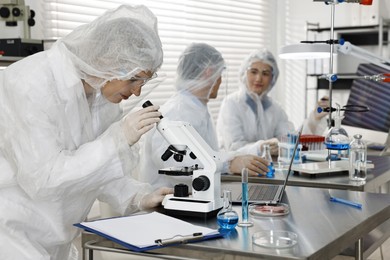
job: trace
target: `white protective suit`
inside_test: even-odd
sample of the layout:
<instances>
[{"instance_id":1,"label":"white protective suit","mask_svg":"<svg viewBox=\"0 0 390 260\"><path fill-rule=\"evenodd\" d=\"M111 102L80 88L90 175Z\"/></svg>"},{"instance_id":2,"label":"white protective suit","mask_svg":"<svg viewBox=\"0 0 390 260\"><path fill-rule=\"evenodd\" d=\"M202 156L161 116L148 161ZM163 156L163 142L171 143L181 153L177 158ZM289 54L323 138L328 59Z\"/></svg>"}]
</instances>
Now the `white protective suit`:
<instances>
[{"instance_id":1,"label":"white protective suit","mask_svg":"<svg viewBox=\"0 0 390 260\"><path fill-rule=\"evenodd\" d=\"M145 6L120 6L119 8L109 11L89 24L80 26L67 36L55 43L51 49L28 57L8 67L0 76L0 260L22 259L43 260L56 260L77 259L77 251L71 242L79 233L79 229L72 225L85 220L93 203L97 198L110 204L124 215L138 210L140 199L152 190L150 185L141 183L125 176L138 162L138 152L137 145L129 146L126 140L120 123L122 112L118 104L109 103L100 93L100 88L111 79L129 79L141 71L156 71L162 64L162 48L157 32L157 19ZM82 79L89 83L96 91L87 98L83 87Z\"/></svg>"},{"instance_id":2,"label":"white protective suit","mask_svg":"<svg viewBox=\"0 0 390 260\"><path fill-rule=\"evenodd\" d=\"M246 57L241 66L239 74L240 80L239 85L240 89L228 95L222 102L216 125L219 144L220 148L232 151L239 151L245 153L257 155L261 154L260 148L265 140L281 137L289 132L294 131L294 124L288 120L288 117L281 105L267 95L275 84L279 74L278 66L272 54L268 50L264 49L252 52ZM270 65L272 69L272 79L268 90L264 93L260 95L256 94L249 90L247 82L247 69L255 62L260 62ZM304 123L303 133L310 133L309 124L313 124L314 116L312 115ZM326 121L322 120L317 132L322 133L326 127Z\"/></svg>"},{"instance_id":3,"label":"white protective suit","mask_svg":"<svg viewBox=\"0 0 390 260\"><path fill-rule=\"evenodd\" d=\"M185 49L179 59L177 71L177 77L175 85L177 92L163 104L159 110L165 118L174 121L182 121L189 122L200 135L209 145L213 150L218 151L218 143L213 121L207 106L210 93L213 87L221 76L225 66L225 63L220 53L213 47L206 44L198 43L193 43ZM143 141L141 147L140 180L151 183L155 188L163 186L172 187L179 183L184 183L191 187L191 176L171 176L158 174L158 170L164 168L190 166L197 164L202 165L199 161L191 159L188 155L184 157L182 162L176 162L172 156L166 162L160 158L170 145L156 129L153 129L142 137ZM226 154L226 161L224 164L224 172L228 172L228 159L231 155Z\"/></svg>"}]
</instances>

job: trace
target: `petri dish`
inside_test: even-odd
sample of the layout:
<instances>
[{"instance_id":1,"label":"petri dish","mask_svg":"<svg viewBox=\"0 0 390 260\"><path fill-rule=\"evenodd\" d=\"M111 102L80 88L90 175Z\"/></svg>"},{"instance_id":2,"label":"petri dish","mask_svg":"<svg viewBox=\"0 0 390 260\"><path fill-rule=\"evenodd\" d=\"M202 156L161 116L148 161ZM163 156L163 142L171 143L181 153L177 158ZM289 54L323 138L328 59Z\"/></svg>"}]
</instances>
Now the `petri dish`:
<instances>
[{"instance_id":1,"label":"petri dish","mask_svg":"<svg viewBox=\"0 0 390 260\"><path fill-rule=\"evenodd\" d=\"M287 248L295 246L297 244L297 240L298 236L296 233L288 231L280 230L263 230L265 231L260 231L253 234L252 237L252 242L256 245L263 247L270 248L275 248L279 249L282 248Z\"/></svg>"},{"instance_id":2,"label":"petri dish","mask_svg":"<svg viewBox=\"0 0 390 260\"><path fill-rule=\"evenodd\" d=\"M283 203L278 203L275 205L270 205L263 203L254 203L249 205L248 209L249 213L252 217L260 217L279 216L283 216L289 214L289 207L287 204Z\"/></svg>"}]
</instances>

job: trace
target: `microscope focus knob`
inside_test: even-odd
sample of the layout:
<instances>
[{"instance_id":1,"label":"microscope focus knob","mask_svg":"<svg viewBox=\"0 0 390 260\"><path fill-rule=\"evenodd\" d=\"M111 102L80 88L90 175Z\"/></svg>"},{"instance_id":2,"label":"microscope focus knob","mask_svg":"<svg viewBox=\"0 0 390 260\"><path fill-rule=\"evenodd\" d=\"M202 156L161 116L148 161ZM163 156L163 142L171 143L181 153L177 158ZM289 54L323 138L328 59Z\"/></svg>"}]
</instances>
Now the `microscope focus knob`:
<instances>
[{"instance_id":1,"label":"microscope focus knob","mask_svg":"<svg viewBox=\"0 0 390 260\"><path fill-rule=\"evenodd\" d=\"M188 185L184 184L178 184L174 186L174 196L177 197L188 197L189 193Z\"/></svg>"},{"instance_id":2,"label":"microscope focus knob","mask_svg":"<svg viewBox=\"0 0 390 260\"><path fill-rule=\"evenodd\" d=\"M204 175L201 175L193 180L192 184L193 188L197 191L203 191L207 190L210 186L210 181L208 177Z\"/></svg>"}]
</instances>

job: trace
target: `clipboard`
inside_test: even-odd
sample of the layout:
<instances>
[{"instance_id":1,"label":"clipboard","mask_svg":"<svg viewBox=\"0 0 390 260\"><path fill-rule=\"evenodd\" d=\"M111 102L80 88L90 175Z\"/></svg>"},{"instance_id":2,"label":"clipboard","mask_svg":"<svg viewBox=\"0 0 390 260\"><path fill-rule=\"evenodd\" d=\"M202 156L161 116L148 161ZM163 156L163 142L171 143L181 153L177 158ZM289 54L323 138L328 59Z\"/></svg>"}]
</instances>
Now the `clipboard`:
<instances>
[{"instance_id":1,"label":"clipboard","mask_svg":"<svg viewBox=\"0 0 390 260\"><path fill-rule=\"evenodd\" d=\"M221 237L223 236L219 231L205 227L194 225L188 222L175 218L156 212L141 214L123 217L117 217L73 224L77 227L98 235L117 243L130 250L138 252L156 249L161 247L177 245L185 243L192 243Z\"/></svg>"}]
</instances>

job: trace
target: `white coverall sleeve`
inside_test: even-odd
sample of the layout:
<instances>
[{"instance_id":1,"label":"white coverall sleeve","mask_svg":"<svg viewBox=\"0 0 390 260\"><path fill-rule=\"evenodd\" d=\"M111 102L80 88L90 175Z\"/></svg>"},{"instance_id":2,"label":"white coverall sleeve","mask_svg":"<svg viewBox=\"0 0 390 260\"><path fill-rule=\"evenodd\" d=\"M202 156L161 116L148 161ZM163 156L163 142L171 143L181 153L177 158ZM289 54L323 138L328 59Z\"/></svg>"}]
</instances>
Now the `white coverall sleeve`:
<instances>
[{"instance_id":1,"label":"white coverall sleeve","mask_svg":"<svg viewBox=\"0 0 390 260\"><path fill-rule=\"evenodd\" d=\"M221 106L217 121L217 130L219 143L221 148L227 151L236 151L240 152L244 154L249 154L258 155L260 152L260 147L264 140L258 140L254 142L249 142L246 138L244 132L245 123L242 120L242 116L240 116L240 111L243 111L237 107L236 108L236 103L229 100L230 99L225 98Z\"/></svg>"},{"instance_id":2,"label":"white coverall sleeve","mask_svg":"<svg viewBox=\"0 0 390 260\"><path fill-rule=\"evenodd\" d=\"M129 215L140 210L140 203L143 197L148 194L152 192L152 187L150 184L138 182L137 180L131 178L126 176L122 178L113 180L104 186L101 194L98 198L100 201L108 203L112 207L114 211L119 213L121 215Z\"/></svg>"},{"instance_id":3,"label":"white coverall sleeve","mask_svg":"<svg viewBox=\"0 0 390 260\"><path fill-rule=\"evenodd\" d=\"M323 117L320 120L316 119L315 115L315 111L312 111L309 116L304 122L303 125L303 129L302 134L322 135L327 131L327 116Z\"/></svg>"},{"instance_id":4,"label":"white coverall sleeve","mask_svg":"<svg viewBox=\"0 0 390 260\"><path fill-rule=\"evenodd\" d=\"M128 160L131 160L131 154L137 154L138 150L133 152L125 140L119 122L114 124L95 140L87 142L73 150L67 150L58 138L63 135L61 127L56 126L59 122L52 119L60 115L55 113L51 114L53 110L36 111L40 109L32 106L26 108L23 118L18 120L25 123L26 127L17 129L17 137L10 142L14 148L15 154L15 163L18 167L17 178L18 182L28 195L34 198L49 198L54 199L59 198L65 194L71 195L96 189L112 180L123 176L122 163L120 154L128 154Z\"/></svg>"},{"instance_id":5,"label":"white coverall sleeve","mask_svg":"<svg viewBox=\"0 0 390 260\"><path fill-rule=\"evenodd\" d=\"M244 132L244 125L240 118L238 114L240 110L238 110L235 103L230 101L226 97L221 104L220 110L217 121L217 126L218 140L221 147L222 148L228 151L236 150L239 148L243 147L246 143L245 139L242 133Z\"/></svg>"}]
</instances>

